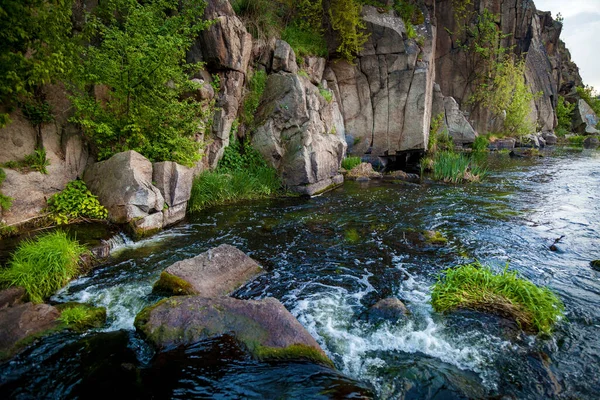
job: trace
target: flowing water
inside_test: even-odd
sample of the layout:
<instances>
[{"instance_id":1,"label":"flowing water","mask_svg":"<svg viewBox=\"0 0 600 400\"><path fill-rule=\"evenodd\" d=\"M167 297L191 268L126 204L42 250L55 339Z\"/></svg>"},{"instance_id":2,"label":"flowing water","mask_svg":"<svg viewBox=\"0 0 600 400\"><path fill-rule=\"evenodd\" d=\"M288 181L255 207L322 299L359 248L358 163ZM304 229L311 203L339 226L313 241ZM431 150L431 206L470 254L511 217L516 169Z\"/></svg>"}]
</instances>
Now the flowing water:
<instances>
[{"instance_id":1,"label":"flowing water","mask_svg":"<svg viewBox=\"0 0 600 400\"><path fill-rule=\"evenodd\" d=\"M167 231L135 243L121 236L115 238L117 245L111 260L87 276L75 281L53 298L53 302L79 301L107 307L109 320L104 328L84 334L62 333L40 340L12 361L0 366L0 398L210 398L303 399L324 398L442 399L463 398L596 398L600 392L600 273L591 269L588 262L600 258L600 152L560 149L545 158L511 159L506 155L489 156L490 176L485 183L468 186L399 184L390 182L346 183L344 187L315 198L260 201L210 209ZM337 371L306 363L268 363L254 361L228 337L218 338L187 348L156 354L135 333L132 322L139 309L158 300L150 290L162 270L175 262L224 243L233 244L260 262L268 272L235 293L235 297L253 299L270 296L279 298L321 345L336 365ZM442 269L477 259L500 271L506 264L534 282L552 288L566 304L566 316L550 339L528 336L498 318L467 311L446 315L434 313L429 303L431 286ZM392 295L404 301L411 313L407 319L375 323L364 316L376 301ZM450 240L446 246L432 246L414 239L419 230L439 230ZM555 252L548 247L561 237Z\"/></svg>"}]
</instances>

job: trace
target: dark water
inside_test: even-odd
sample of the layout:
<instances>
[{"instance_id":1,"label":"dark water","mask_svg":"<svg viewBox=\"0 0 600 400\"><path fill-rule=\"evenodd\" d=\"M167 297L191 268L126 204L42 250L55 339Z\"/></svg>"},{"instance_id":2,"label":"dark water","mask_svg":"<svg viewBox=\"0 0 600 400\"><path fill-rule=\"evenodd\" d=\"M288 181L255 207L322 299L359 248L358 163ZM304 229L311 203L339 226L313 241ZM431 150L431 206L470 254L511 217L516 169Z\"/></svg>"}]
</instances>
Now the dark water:
<instances>
[{"instance_id":1,"label":"dark water","mask_svg":"<svg viewBox=\"0 0 600 400\"><path fill-rule=\"evenodd\" d=\"M0 398L254 398L258 399L317 398L451 399L456 398L565 398L594 399L600 392L600 273L589 268L589 261L600 258L600 153L580 150L557 150L546 158L512 160L504 155L490 156L490 178L483 184L468 186L428 185L415 186L390 183L348 183L342 188L314 199L289 199L246 203L212 209L194 217L188 222L140 243L123 243L111 262L75 282L53 299L57 301L77 300L108 307L110 320L102 330L82 335L59 334L40 341L11 362L0 366ZM305 363L261 363L253 360L229 338L223 337L188 348L155 355L133 331L133 317L145 305L155 301L150 288L162 270L177 260L187 258L223 243L233 244L260 261L268 273L235 293L240 298L277 297L299 319L334 361L337 371ZM499 270L507 264L536 283L550 286L566 304L566 317L550 340L522 334L493 317L466 311L447 316L435 314L429 305L431 284L442 269L477 259ZM403 300L412 313L407 321L374 324L363 316L376 301L393 295ZM437 248L413 241L413 230L440 230L450 240L447 246ZM555 253L548 247L563 235Z\"/></svg>"}]
</instances>

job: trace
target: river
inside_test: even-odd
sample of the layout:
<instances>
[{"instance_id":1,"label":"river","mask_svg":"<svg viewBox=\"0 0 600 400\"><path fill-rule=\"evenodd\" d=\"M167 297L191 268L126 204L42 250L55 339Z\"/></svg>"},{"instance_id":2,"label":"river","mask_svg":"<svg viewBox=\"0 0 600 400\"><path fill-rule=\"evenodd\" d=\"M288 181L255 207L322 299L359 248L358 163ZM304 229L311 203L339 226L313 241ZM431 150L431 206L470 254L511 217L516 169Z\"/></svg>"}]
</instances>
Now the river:
<instances>
[{"instance_id":1,"label":"river","mask_svg":"<svg viewBox=\"0 0 600 400\"><path fill-rule=\"evenodd\" d=\"M407 184L388 182L347 182L343 187L311 199L293 198L258 201L213 208L192 216L186 222L153 237L135 243L120 235L114 239L119 243L110 260L52 297L55 302L80 301L108 307L108 321L104 328L83 334L61 333L40 340L12 361L0 366L0 398L215 398L219 399L356 398L408 399L501 398L535 399L546 398L596 399L600 390L600 273L591 269L588 262L600 258L600 151L557 148L542 158L511 159L505 154L491 155L488 160L490 175L484 183L471 185ZM132 325L137 311L159 299L150 292L161 271L175 262L224 243L233 244L257 260L267 272L235 293L238 298L258 299L269 296L278 298L316 339L336 365L337 371L306 363L271 363L255 361L228 338L214 339L189 348L157 354L138 337ZM497 318L467 311L446 315L435 314L430 305L430 287L443 269L477 259L499 271L508 266L537 284L550 286L566 304L566 315L551 338L540 338L517 331ZM404 301L411 314L398 322L374 323L364 316L373 303L392 295ZM446 246L432 246L413 240L415 230L440 230L449 240ZM555 252L548 247L561 237Z\"/></svg>"}]
</instances>

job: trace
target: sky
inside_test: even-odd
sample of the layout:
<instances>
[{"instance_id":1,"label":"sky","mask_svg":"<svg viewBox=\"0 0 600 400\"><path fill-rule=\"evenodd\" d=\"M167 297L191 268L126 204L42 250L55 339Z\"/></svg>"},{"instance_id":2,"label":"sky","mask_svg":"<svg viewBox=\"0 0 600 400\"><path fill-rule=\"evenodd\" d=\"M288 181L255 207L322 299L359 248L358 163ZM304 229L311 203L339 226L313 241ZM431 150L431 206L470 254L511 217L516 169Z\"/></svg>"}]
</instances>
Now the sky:
<instances>
[{"instance_id":1,"label":"sky","mask_svg":"<svg viewBox=\"0 0 600 400\"><path fill-rule=\"evenodd\" d=\"M565 43L571 54L572 59L579 68L584 84L594 87L597 93L600 93L600 48L596 45L600 39L600 0L534 0L537 10L551 11L554 19L559 12L564 18L563 27L561 38Z\"/></svg>"}]
</instances>

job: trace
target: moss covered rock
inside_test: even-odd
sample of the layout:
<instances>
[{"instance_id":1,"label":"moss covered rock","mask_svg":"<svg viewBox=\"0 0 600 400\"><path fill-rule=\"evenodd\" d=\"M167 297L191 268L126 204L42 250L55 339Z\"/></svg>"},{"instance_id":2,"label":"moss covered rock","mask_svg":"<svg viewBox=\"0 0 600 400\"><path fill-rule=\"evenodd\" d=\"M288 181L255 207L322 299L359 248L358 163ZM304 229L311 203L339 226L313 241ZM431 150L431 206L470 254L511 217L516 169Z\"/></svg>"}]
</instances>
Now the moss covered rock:
<instances>
[{"instance_id":1,"label":"moss covered rock","mask_svg":"<svg viewBox=\"0 0 600 400\"><path fill-rule=\"evenodd\" d=\"M192 258L180 261L172 265L162 272L159 280L154 286L153 291L177 295L201 295L205 297L211 297L227 295L234 291L262 272L262 268L251 258L241 251L232 246L224 244Z\"/></svg>"},{"instance_id":2,"label":"moss covered rock","mask_svg":"<svg viewBox=\"0 0 600 400\"><path fill-rule=\"evenodd\" d=\"M86 304L72 302L60 304L55 307L61 312L59 319L65 328L81 332L89 329L102 327L105 324L107 315L105 307L96 307Z\"/></svg>"},{"instance_id":3,"label":"moss covered rock","mask_svg":"<svg viewBox=\"0 0 600 400\"><path fill-rule=\"evenodd\" d=\"M190 345L209 338L229 334L246 347L253 356L260 359L270 359L289 360L306 359L329 366L334 366L317 343L297 320L279 301L273 298L268 298L258 301L237 299L228 297L208 298L196 296L179 296L164 300L139 312L135 322L135 327L151 343L160 350L185 345Z\"/></svg>"}]
</instances>

